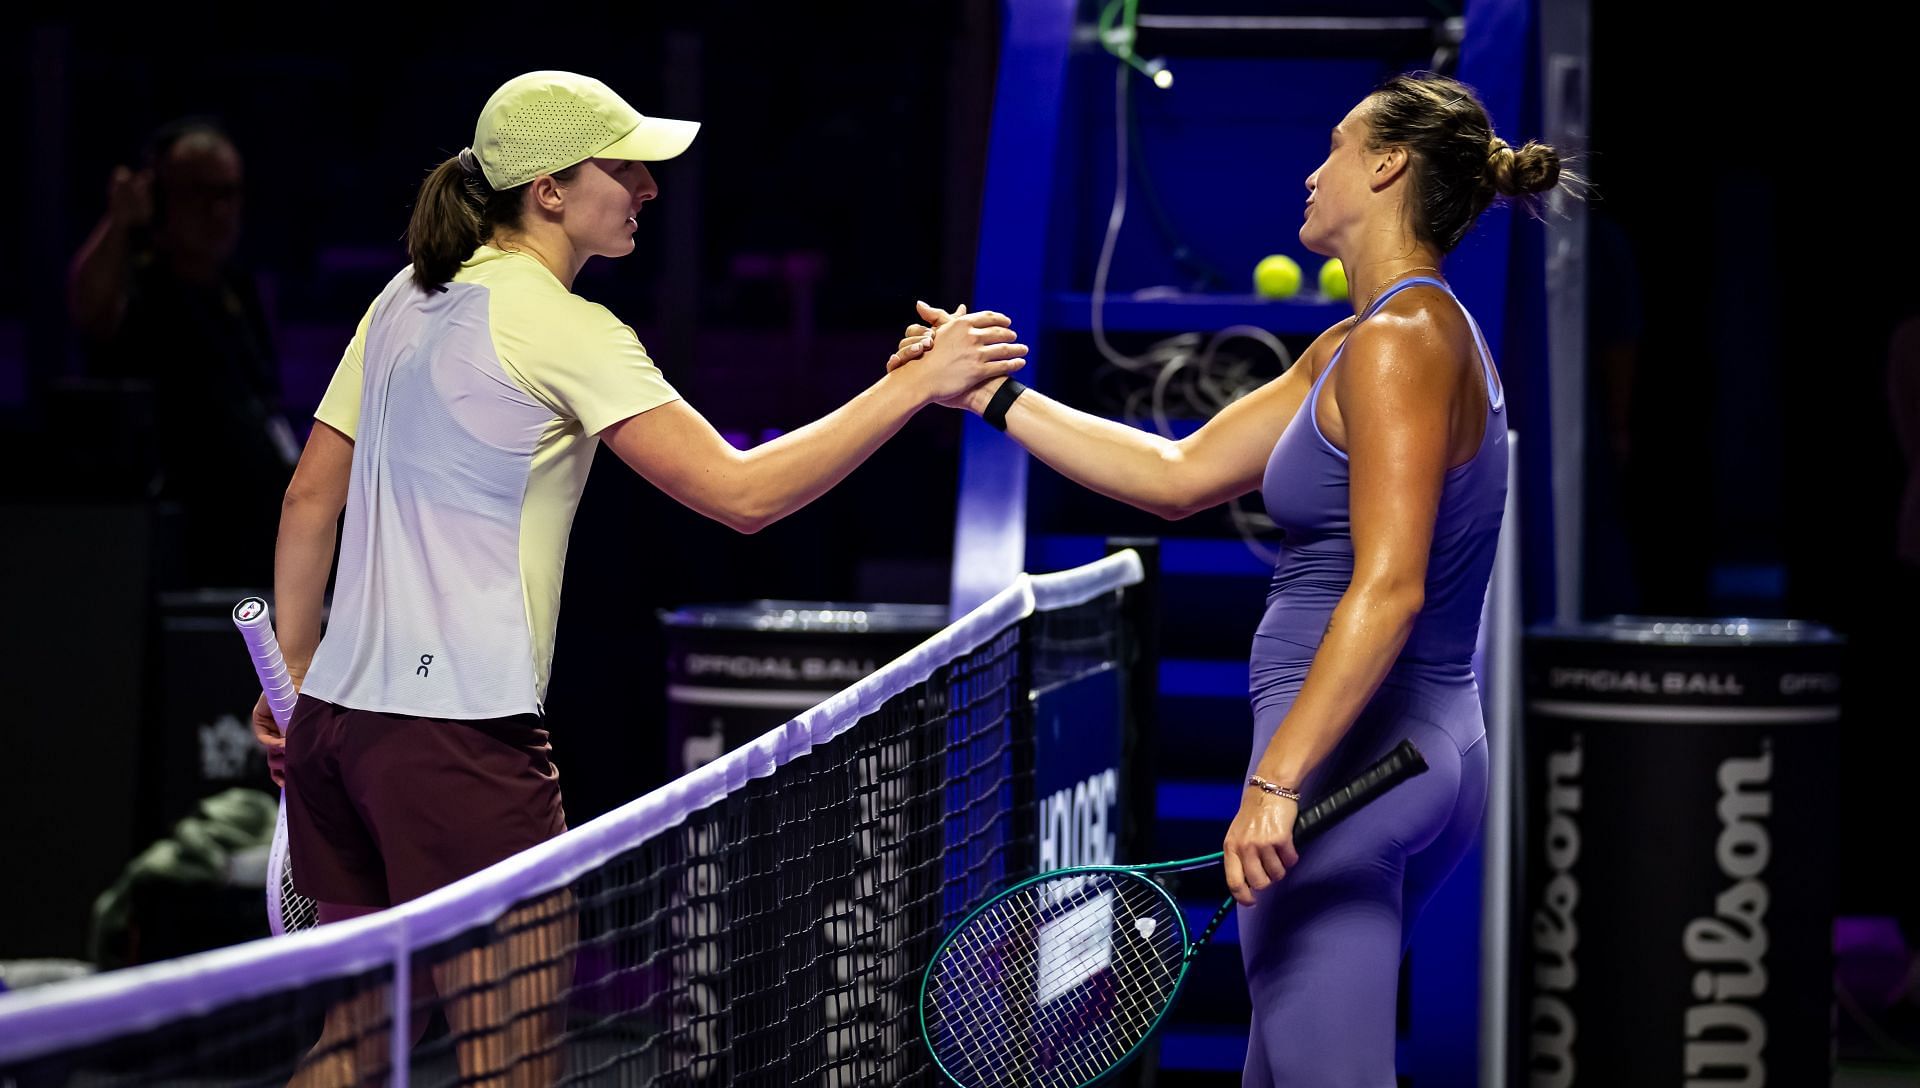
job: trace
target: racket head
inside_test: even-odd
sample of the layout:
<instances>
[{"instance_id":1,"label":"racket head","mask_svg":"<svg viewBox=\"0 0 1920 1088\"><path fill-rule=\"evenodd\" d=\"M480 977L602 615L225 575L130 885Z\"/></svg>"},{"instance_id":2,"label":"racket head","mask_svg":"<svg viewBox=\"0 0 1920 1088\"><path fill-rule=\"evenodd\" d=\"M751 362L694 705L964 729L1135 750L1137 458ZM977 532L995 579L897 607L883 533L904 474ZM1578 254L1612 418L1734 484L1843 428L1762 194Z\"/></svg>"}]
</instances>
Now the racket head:
<instances>
[{"instance_id":1,"label":"racket head","mask_svg":"<svg viewBox=\"0 0 1920 1088\"><path fill-rule=\"evenodd\" d=\"M286 808L283 796L277 818L275 831L270 850L265 889L266 908L271 933L276 936L310 929L318 925L317 905L314 900L298 891L294 884L294 873L288 841Z\"/></svg>"},{"instance_id":2,"label":"racket head","mask_svg":"<svg viewBox=\"0 0 1920 1088\"><path fill-rule=\"evenodd\" d=\"M950 1082L969 1088L1021 1085L1036 1088L1071 1088L1091 1084L1127 1064L1151 1036L1177 996L1186 972L1191 937L1183 914L1166 888L1134 868L1096 865L1046 873L1010 887L976 908L940 944L923 976L919 1005L921 1035L937 1067Z\"/></svg>"},{"instance_id":3,"label":"racket head","mask_svg":"<svg viewBox=\"0 0 1920 1088\"><path fill-rule=\"evenodd\" d=\"M288 862L286 817L284 801L279 808L274 835L271 844L265 890L265 898L270 930L274 936L280 936L287 932L287 907L285 889L292 883Z\"/></svg>"}]
</instances>

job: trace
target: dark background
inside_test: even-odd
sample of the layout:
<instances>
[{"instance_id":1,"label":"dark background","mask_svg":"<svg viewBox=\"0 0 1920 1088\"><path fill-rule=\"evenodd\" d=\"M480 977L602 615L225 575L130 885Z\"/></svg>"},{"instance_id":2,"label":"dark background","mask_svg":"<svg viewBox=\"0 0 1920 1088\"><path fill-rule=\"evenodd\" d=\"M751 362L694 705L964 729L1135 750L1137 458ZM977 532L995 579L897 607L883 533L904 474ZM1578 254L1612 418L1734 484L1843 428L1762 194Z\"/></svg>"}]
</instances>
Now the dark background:
<instances>
[{"instance_id":1,"label":"dark background","mask_svg":"<svg viewBox=\"0 0 1920 1088\"><path fill-rule=\"evenodd\" d=\"M540 66L599 74L643 111L703 121L695 153L656 168L662 195L645 210L633 258L590 264L575 287L629 321L688 400L743 446L832 409L875 378L916 297L958 303L971 283L1000 15L989 0L823 5L716 3L570 11L449 7L379 15L380 34L351 14L308 8L280 27L86 18L19 23L0 42L0 88L12 114L0 195L16 226L13 259L0 264L0 483L12 518L77 505L139 501L137 456L63 318L64 265L104 208L107 176L164 120L195 112L222 117L247 158L246 262L258 275L276 335L289 413L303 425L365 305L405 259L399 240L418 179L470 140L475 110L504 78ZM1895 910L1911 846L1893 832L1916 718L1899 684L1914 658L1915 575L1893 559L1894 506L1905 473L1892 437L1885 381L1889 335L1919 308L1920 228L1909 197L1908 25L1807 12L1767 19L1754 7L1682 24L1673 5L1610 0L1593 11L1593 141L1592 342L1597 372L1631 357L1633 378L1612 451L1598 376L1589 481L1588 613L1785 615L1834 625L1853 645L1844 757L1842 911ZM944 602L953 526L959 419L931 409L838 490L763 534L742 538L667 501L603 452L575 522L549 711L575 823L638 794L664 777L662 638L655 611L688 602L763 597ZM8 681L7 748L22 754L56 731L75 746L114 733L84 689L23 693L97 674L24 677ZM62 555L12 554L12 585L123 560L102 542L54 536ZM92 754L35 763L83 805L104 787ZM13 599L11 659L32 632ZM56 822L9 806L10 822L29 830Z\"/></svg>"}]
</instances>

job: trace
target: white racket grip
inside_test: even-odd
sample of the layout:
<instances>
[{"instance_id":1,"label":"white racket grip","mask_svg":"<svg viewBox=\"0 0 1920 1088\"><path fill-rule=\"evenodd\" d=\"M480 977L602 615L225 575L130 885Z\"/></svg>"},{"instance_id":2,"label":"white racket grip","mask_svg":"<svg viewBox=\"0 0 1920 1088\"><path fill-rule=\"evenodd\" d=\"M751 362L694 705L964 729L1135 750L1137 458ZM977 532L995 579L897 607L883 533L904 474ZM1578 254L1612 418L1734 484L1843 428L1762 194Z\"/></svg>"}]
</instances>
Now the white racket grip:
<instances>
[{"instance_id":1,"label":"white racket grip","mask_svg":"<svg viewBox=\"0 0 1920 1088\"><path fill-rule=\"evenodd\" d=\"M243 599L233 609L232 618L246 643L258 677L272 713L281 733L285 734L298 697L287 671L271 624L269 607L262 598L256 596Z\"/></svg>"}]
</instances>

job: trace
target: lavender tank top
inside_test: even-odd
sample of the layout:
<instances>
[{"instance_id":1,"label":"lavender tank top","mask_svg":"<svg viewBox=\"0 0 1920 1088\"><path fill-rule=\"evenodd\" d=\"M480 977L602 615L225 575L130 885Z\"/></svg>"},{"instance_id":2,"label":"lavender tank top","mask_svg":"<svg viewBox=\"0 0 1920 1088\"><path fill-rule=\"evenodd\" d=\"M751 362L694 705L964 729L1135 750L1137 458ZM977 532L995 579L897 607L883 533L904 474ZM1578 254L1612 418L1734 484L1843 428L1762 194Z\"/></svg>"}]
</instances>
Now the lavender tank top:
<instances>
[{"instance_id":1,"label":"lavender tank top","mask_svg":"<svg viewBox=\"0 0 1920 1088\"><path fill-rule=\"evenodd\" d=\"M1256 659L1309 659L1322 640L1333 610L1353 579L1354 558L1350 527L1348 456L1328 441L1318 427L1316 408L1321 390L1344 352L1344 343L1316 380L1303 404L1275 445L1263 476L1262 495L1267 512L1284 533L1254 651ZM1489 395L1485 433L1473 458L1447 472L1438 508L1427 569L1424 605L1396 665L1427 665L1444 674L1468 677L1505 504L1509 465L1505 404L1483 336L1468 313ZM1361 316L1362 323L1397 293L1420 283L1452 293L1442 281L1418 276L1398 283Z\"/></svg>"}]
</instances>

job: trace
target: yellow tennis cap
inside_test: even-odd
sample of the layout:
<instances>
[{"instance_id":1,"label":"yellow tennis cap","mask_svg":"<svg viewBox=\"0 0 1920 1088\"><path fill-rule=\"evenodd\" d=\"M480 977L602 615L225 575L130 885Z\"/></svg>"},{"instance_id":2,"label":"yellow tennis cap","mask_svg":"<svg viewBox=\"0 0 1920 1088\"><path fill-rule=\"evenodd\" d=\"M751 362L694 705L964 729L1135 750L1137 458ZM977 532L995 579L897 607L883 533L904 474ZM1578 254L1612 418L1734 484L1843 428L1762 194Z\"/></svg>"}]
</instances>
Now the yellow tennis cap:
<instances>
[{"instance_id":1,"label":"yellow tennis cap","mask_svg":"<svg viewBox=\"0 0 1920 1088\"><path fill-rule=\"evenodd\" d=\"M489 185L496 190L510 189L591 158L654 161L670 159L687 150L701 126L696 122L644 116L598 79L563 71L535 71L510 79L491 96L480 114L471 151Z\"/></svg>"}]
</instances>

